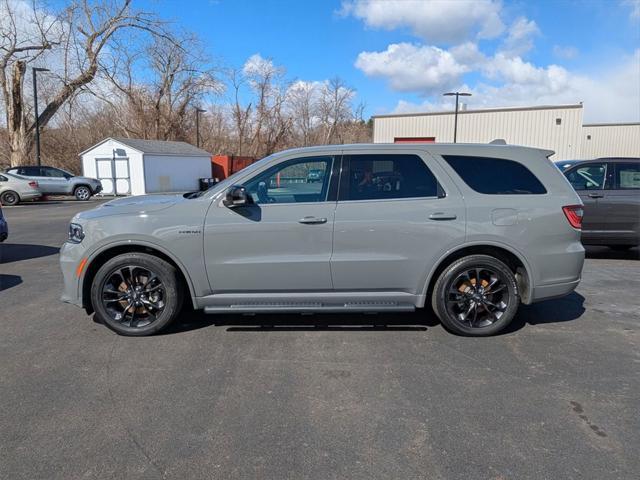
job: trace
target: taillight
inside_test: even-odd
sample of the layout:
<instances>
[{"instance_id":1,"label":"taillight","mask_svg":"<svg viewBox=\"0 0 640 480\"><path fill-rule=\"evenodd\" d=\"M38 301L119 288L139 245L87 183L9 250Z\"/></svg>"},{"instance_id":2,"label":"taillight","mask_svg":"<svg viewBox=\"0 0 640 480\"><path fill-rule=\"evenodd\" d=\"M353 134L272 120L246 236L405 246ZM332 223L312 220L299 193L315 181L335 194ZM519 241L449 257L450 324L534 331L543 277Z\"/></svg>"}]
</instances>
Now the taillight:
<instances>
[{"instance_id":1,"label":"taillight","mask_svg":"<svg viewBox=\"0 0 640 480\"><path fill-rule=\"evenodd\" d=\"M581 229L582 225L583 214L584 214L583 206L579 205L572 205L568 206L564 206L563 211L568 221L573 228L577 229Z\"/></svg>"},{"instance_id":2,"label":"taillight","mask_svg":"<svg viewBox=\"0 0 640 480\"><path fill-rule=\"evenodd\" d=\"M35 189L38 188L38 183L35 181L31 181L30 183L29 181L29 186Z\"/></svg>"}]
</instances>

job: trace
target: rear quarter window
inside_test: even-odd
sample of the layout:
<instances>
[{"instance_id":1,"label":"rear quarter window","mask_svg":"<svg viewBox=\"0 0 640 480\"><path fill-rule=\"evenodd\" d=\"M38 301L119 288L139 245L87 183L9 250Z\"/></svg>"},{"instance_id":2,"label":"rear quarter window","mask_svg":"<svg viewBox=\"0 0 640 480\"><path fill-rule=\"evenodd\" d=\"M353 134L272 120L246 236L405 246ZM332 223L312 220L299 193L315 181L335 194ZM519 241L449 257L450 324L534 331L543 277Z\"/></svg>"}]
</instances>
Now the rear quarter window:
<instances>
[{"instance_id":1,"label":"rear quarter window","mask_svg":"<svg viewBox=\"0 0 640 480\"><path fill-rule=\"evenodd\" d=\"M444 160L448 163L468 186L475 191L483 194L494 195L543 194L547 193L545 187L530 170L518 162L512 160L488 157L470 156L443 155Z\"/></svg>"}]
</instances>

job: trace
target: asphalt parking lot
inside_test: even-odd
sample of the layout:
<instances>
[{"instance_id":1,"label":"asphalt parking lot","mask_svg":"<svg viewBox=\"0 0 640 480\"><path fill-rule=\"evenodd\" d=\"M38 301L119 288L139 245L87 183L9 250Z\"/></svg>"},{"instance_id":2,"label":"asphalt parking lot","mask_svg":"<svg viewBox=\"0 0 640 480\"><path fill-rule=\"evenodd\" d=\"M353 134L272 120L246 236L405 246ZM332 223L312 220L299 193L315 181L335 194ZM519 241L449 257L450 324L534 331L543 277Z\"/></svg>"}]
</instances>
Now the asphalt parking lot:
<instances>
[{"instance_id":1,"label":"asphalt parking lot","mask_svg":"<svg viewBox=\"0 0 640 480\"><path fill-rule=\"evenodd\" d=\"M105 478L150 479L218 478L411 479L638 479L640 469L640 265L637 248L624 255L602 248L590 249L581 285L572 296L521 308L514 325L504 335L483 339L462 338L449 334L427 314L308 316L207 316L188 313L166 334L148 338L124 338L91 320L83 311L58 301L61 285L57 253L66 236L68 221L76 212L96 204L71 201L3 208L10 227L10 237L0 248L0 479Z\"/></svg>"}]
</instances>

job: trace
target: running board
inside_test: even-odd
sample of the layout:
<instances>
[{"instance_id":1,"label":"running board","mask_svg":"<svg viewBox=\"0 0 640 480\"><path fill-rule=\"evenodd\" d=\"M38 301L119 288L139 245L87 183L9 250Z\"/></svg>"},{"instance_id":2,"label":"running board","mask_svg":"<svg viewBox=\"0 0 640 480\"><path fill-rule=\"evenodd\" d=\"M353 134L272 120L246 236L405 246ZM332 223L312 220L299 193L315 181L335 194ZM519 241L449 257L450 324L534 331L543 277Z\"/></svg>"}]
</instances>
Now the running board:
<instances>
[{"instance_id":1,"label":"running board","mask_svg":"<svg viewBox=\"0 0 640 480\"><path fill-rule=\"evenodd\" d=\"M368 302L353 302L341 304L330 304L318 302L307 302L303 303L289 302L274 302L272 303L260 303L240 304L213 306L208 306L204 308L204 312L208 314L225 313L325 313L358 312L374 313L383 312L411 312L415 310L415 306L409 303L387 302L372 303Z\"/></svg>"}]
</instances>

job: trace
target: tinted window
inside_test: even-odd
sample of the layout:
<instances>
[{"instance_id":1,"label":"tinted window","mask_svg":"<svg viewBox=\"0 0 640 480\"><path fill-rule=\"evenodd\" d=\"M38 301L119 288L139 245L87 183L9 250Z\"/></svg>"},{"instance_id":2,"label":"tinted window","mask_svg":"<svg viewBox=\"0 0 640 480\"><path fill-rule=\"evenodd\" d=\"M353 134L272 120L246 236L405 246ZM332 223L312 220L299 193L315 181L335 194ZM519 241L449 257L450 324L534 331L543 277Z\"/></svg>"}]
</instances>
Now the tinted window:
<instances>
[{"instance_id":1,"label":"tinted window","mask_svg":"<svg viewBox=\"0 0 640 480\"><path fill-rule=\"evenodd\" d=\"M616 184L618 189L640 189L640 163L617 163L616 166Z\"/></svg>"},{"instance_id":2,"label":"tinted window","mask_svg":"<svg viewBox=\"0 0 640 480\"><path fill-rule=\"evenodd\" d=\"M352 155L347 157L348 163L348 178L340 180L346 183L341 186L340 200L364 200L427 197L436 197L438 193L438 184L436 179L422 159L416 155Z\"/></svg>"},{"instance_id":3,"label":"tinted window","mask_svg":"<svg viewBox=\"0 0 640 480\"><path fill-rule=\"evenodd\" d=\"M8 181L8 178L2 175L0 175L0 181L4 182Z\"/></svg>"},{"instance_id":4,"label":"tinted window","mask_svg":"<svg viewBox=\"0 0 640 480\"><path fill-rule=\"evenodd\" d=\"M575 168L566 173L567 178L576 191L587 190L600 190L605 188L607 169L607 163L590 163L585 165Z\"/></svg>"},{"instance_id":5,"label":"tinted window","mask_svg":"<svg viewBox=\"0 0 640 480\"><path fill-rule=\"evenodd\" d=\"M63 178L64 176L64 172L55 168L49 167L42 167L42 175L48 177L59 178Z\"/></svg>"},{"instance_id":6,"label":"tinted window","mask_svg":"<svg viewBox=\"0 0 640 480\"><path fill-rule=\"evenodd\" d=\"M41 176L40 173L40 168L38 167L22 167L18 169L18 174L28 176Z\"/></svg>"},{"instance_id":7,"label":"tinted window","mask_svg":"<svg viewBox=\"0 0 640 480\"><path fill-rule=\"evenodd\" d=\"M480 193L496 195L529 194L546 194L546 189L533 173L523 165L515 161L504 159L486 157L442 155L446 162L450 165L469 187Z\"/></svg>"},{"instance_id":8,"label":"tinted window","mask_svg":"<svg viewBox=\"0 0 640 480\"><path fill-rule=\"evenodd\" d=\"M245 183L245 186L256 204L281 203L319 202L326 199L333 157L324 156L322 157L309 157L286 161L271 168Z\"/></svg>"}]
</instances>

